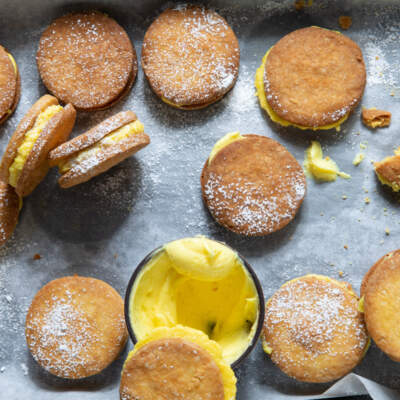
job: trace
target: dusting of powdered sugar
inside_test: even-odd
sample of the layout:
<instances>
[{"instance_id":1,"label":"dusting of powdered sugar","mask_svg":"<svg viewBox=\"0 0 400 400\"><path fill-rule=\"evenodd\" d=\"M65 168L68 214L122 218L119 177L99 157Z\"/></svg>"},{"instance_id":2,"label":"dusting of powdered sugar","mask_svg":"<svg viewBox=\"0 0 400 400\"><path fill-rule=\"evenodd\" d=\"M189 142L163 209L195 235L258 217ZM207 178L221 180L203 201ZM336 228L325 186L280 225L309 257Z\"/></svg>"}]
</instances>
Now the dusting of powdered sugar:
<instances>
[{"instance_id":1,"label":"dusting of powdered sugar","mask_svg":"<svg viewBox=\"0 0 400 400\"><path fill-rule=\"evenodd\" d=\"M270 299L267 304L265 322L264 326L267 344L273 348L272 356L274 361L289 368L301 368L303 364L314 361L320 356L335 357L339 348L342 355L349 356L362 353L367 343L367 335L362 317L357 308L357 297L345 294L346 289L340 288L336 284L321 280L300 278L281 287ZM291 348L298 345L302 348L300 360L292 357L290 352L281 349ZM279 342L282 346L273 345Z\"/></svg>"},{"instance_id":2,"label":"dusting of powdered sugar","mask_svg":"<svg viewBox=\"0 0 400 400\"><path fill-rule=\"evenodd\" d=\"M294 217L305 194L305 185L303 173L288 169L282 172L281 179L275 181L275 185L259 182L253 182L239 175L234 178L230 177L229 181L214 173L210 172L204 187L204 194L207 200L207 204L214 217L221 222L228 222L229 227L239 232L249 235L258 235L273 232L279 227L285 225Z\"/></svg>"}]
</instances>

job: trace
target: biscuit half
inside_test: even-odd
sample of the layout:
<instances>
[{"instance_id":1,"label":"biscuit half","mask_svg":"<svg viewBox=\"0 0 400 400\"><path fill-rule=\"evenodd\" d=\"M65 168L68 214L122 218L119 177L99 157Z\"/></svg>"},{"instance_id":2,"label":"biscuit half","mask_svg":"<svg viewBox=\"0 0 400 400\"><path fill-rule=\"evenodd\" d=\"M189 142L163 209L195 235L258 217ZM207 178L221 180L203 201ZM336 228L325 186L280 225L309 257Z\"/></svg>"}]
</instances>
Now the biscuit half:
<instances>
[{"instance_id":1,"label":"biscuit half","mask_svg":"<svg viewBox=\"0 0 400 400\"><path fill-rule=\"evenodd\" d=\"M144 72L153 91L166 103L177 108L188 110L199 109L207 106L222 98L233 86L237 78L239 69L240 51L236 36L224 18L213 11L200 6L190 5L181 5L165 10L151 25L145 35L142 50L142 64Z\"/></svg>"},{"instance_id":2,"label":"biscuit half","mask_svg":"<svg viewBox=\"0 0 400 400\"><path fill-rule=\"evenodd\" d=\"M135 153L150 143L150 139L144 132L144 127L132 111L123 111L107 119L85 133L74 138L55 149L49 155L49 161L51 166L58 165L62 175L59 180L60 187L68 188L87 181L109 169Z\"/></svg>"},{"instance_id":3,"label":"biscuit half","mask_svg":"<svg viewBox=\"0 0 400 400\"><path fill-rule=\"evenodd\" d=\"M395 361L400 362L400 339L398 333L400 322L398 312L400 304L399 300L400 296L400 249L387 254L375 263L365 276L362 283L361 292L363 299L363 304L366 324L369 334L379 348Z\"/></svg>"},{"instance_id":4,"label":"biscuit half","mask_svg":"<svg viewBox=\"0 0 400 400\"><path fill-rule=\"evenodd\" d=\"M24 197L30 194L34 189L42 180L49 170L49 166L47 158L50 151L65 141L68 137L74 125L76 116L76 112L73 106L69 104L64 108L59 105L56 98L46 94L37 101L23 118L17 127L10 140L3 156L0 166L0 172L2 179L9 183L13 186L20 197Z\"/></svg>"},{"instance_id":5,"label":"biscuit half","mask_svg":"<svg viewBox=\"0 0 400 400\"><path fill-rule=\"evenodd\" d=\"M120 295L108 284L98 279L76 276L70 276L51 281L41 288L34 298L27 314L25 333L28 347L34 359L48 372L59 377L71 379L81 379L99 373L116 359L123 349L127 340L127 332L124 318L123 301Z\"/></svg>"},{"instance_id":6,"label":"biscuit half","mask_svg":"<svg viewBox=\"0 0 400 400\"><path fill-rule=\"evenodd\" d=\"M4 182L0 180L0 247L3 246L12 234L17 224L18 220L19 213L22 205L20 199L16 193L13 187Z\"/></svg>"},{"instance_id":7,"label":"biscuit half","mask_svg":"<svg viewBox=\"0 0 400 400\"><path fill-rule=\"evenodd\" d=\"M0 124L6 121L8 118L14 111L19 101L21 88L19 70L13 56L0 45Z\"/></svg>"},{"instance_id":8,"label":"biscuit half","mask_svg":"<svg viewBox=\"0 0 400 400\"><path fill-rule=\"evenodd\" d=\"M228 144L217 152L210 163L210 157L205 163L201 177L201 183L203 199L211 214L218 223L231 231L248 236L260 236L269 234L286 226L295 216L298 211L306 193L306 181L302 167L286 148L272 139L258 135L241 135L243 140L236 140Z\"/></svg>"},{"instance_id":9,"label":"biscuit half","mask_svg":"<svg viewBox=\"0 0 400 400\"><path fill-rule=\"evenodd\" d=\"M361 50L355 42L341 33L313 26L297 30L285 36L274 45L267 53L260 68L257 72L256 83L261 105L268 113L273 121L284 126L292 125L301 129L309 129L313 130L339 128L342 123L360 102L366 83L366 70Z\"/></svg>"},{"instance_id":10,"label":"biscuit half","mask_svg":"<svg viewBox=\"0 0 400 400\"><path fill-rule=\"evenodd\" d=\"M292 280L286 283L267 301L263 335L263 345L265 352L269 354L273 362L286 374L300 381L319 383L332 381L341 378L355 368L364 356L369 346L369 341L362 314L358 309L358 297L349 285L321 275L308 275Z\"/></svg>"},{"instance_id":11,"label":"biscuit half","mask_svg":"<svg viewBox=\"0 0 400 400\"><path fill-rule=\"evenodd\" d=\"M42 79L47 89L64 103L71 103L78 109L89 111L102 109L110 107L128 93L137 75L137 59L135 50L126 32L115 20L100 12L94 11L68 14L53 21L49 27L42 33L36 58L39 71Z\"/></svg>"},{"instance_id":12,"label":"biscuit half","mask_svg":"<svg viewBox=\"0 0 400 400\"><path fill-rule=\"evenodd\" d=\"M136 344L134 349L128 356L123 368L120 387L120 400L133 400L139 398L143 400L152 400L156 398L162 398L166 400L173 400L178 398L197 399L234 400L236 393L236 379L232 370L227 363L223 360L220 346L215 342L211 340L203 332L187 327L177 326L173 328L156 328L144 339Z\"/></svg>"}]
</instances>

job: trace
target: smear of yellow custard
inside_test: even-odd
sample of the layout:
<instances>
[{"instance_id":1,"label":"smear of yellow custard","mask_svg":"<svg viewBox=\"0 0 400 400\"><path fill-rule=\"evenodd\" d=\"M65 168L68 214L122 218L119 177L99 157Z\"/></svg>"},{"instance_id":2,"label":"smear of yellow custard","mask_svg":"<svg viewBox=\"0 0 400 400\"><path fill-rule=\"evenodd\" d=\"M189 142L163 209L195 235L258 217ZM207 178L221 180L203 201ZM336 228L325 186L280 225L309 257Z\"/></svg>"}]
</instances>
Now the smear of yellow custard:
<instances>
[{"instance_id":1,"label":"smear of yellow custard","mask_svg":"<svg viewBox=\"0 0 400 400\"><path fill-rule=\"evenodd\" d=\"M315 178L322 181L335 181L338 175L346 180L352 177L348 174L340 171L337 165L333 160L328 157L323 158L323 154L322 149L320 143L316 141L312 141L311 145L306 151L306 155L304 163L305 170L307 175Z\"/></svg>"},{"instance_id":2,"label":"smear of yellow custard","mask_svg":"<svg viewBox=\"0 0 400 400\"><path fill-rule=\"evenodd\" d=\"M224 389L224 400L234 400L236 395L236 378L233 371L223 357L221 347L217 342L210 340L206 334L198 330L180 325L176 326L171 328L161 327L153 329L147 336L136 344L133 350L129 353L124 365L131 359L138 350L150 342L162 339L176 338L180 338L196 344L205 350L213 359L221 372Z\"/></svg>"},{"instance_id":3,"label":"smear of yellow custard","mask_svg":"<svg viewBox=\"0 0 400 400\"><path fill-rule=\"evenodd\" d=\"M98 142L94 144L88 148L69 158L63 161L58 165L60 173L63 174L67 172L72 168L78 164L92 157L102 150L112 145L132 136L143 132L144 128L143 124L138 120L136 120L114 131L107 135Z\"/></svg>"},{"instance_id":4,"label":"smear of yellow custard","mask_svg":"<svg viewBox=\"0 0 400 400\"><path fill-rule=\"evenodd\" d=\"M218 152L230 144L238 140L244 139L244 137L238 132L232 132L234 133L229 133L224 136L219 140L216 142L209 156L209 163L212 163L211 162Z\"/></svg>"},{"instance_id":5,"label":"smear of yellow custard","mask_svg":"<svg viewBox=\"0 0 400 400\"><path fill-rule=\"evenodd\" d=\"M336 122L335 123L317 127L308 127L295 124L281 118L272 108L269 104L267 100L264 85L264 76L265 64L268 56L272 48L272 46L266 53L263 58L260 67L257 69L255 77L255 86L257 91L257 95L259 99L260 105L268 114L271 120L285 127L292 126L296 127L303 130L327 130L335 128L338 131L340 131L340 127L343 122L349 117L349 113Z\"/></svg>"},{"instance_id":6,"label":"smear of yellow custard","mask_svg":"<svg viewBox=\"0 0 400 400\"><path fill-rule=\"evenodd\" d=\"M51 118L59 112L63 110L63 107L59 105L52 105L47 108L42 112L39 115L36 119L33 127L25 134L24 139L22 143L17 150L17 154L13 162L9 168L9 184L14 187L16 187L19 178L22 170L24 166L29 154L33 148L36 141Z\"/></svg>"}]
</instances>

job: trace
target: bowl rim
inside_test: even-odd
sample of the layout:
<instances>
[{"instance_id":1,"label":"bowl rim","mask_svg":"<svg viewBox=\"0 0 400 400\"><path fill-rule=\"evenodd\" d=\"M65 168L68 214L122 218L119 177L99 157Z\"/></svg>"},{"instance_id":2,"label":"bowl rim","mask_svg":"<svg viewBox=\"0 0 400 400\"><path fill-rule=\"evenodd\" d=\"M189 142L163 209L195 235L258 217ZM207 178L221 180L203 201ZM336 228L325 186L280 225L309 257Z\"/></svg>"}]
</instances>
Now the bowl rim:
<instances>
[{"instance_id":1,"label":"bowl rim","mask_svg":"<svg viewBox=\"0 0 400 400\"><path fill-rule=\"evenodd\" d=\"M258 317L257 326L253 337L250 343L242 354L230 365L233 369L239 366L242 362L251 352L255 347L262 332L265 316L265 301L262 286L257 275L254 270L244 257L236 250L224 242L212 239L207 237L207 239L217 242L226 246L236 253L250 276L255 286L259 302ZM129 310L131 293L135 282L140 273L143 269L154 256L164 248L164 245L173 241L169 241L164 244L159 246L146 255L139 263L132 274L127 286L124 299L124 310L125 320L129 335L134 345L138 342L138 340L135 334L130 318ZM177 240L189 238L190 237L185 237Z\"/></svg>"}]
</instances>

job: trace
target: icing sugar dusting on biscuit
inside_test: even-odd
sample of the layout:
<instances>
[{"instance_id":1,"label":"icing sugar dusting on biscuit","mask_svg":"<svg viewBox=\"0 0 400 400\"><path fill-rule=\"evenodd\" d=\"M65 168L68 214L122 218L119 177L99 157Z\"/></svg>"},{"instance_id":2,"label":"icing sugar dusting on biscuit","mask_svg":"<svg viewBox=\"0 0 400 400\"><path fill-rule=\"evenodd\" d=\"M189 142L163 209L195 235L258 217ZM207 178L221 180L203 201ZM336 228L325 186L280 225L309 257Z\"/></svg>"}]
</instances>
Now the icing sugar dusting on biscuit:
<instances>
[{"instance_id":1,"label":"icing sugar dusting on biscuit","mask_svg":"<svg viewBox=\"0 0 400 400\"><path fill-rule=\"evenodd\" d=\"M227 211L231 213L229 219L234 229L248 235L258 235L272 232L285 221L289 222L295 214L305 194L304 176L302 172L292 171L288 168L282 174L279 184L272 188L271 186L249 181L244 177L238 176L228 182L222 177L214 173L210 173L204 189L210 211L217 218L227 215Z\"/></svg>"},{"instance_id":2,"label":"icing sugar dusting on biscuit","mask_svg":"<svg viewBox=\"0 0 400 400\"><path fill-rule=\"evenodd\" d=\"M163 98L177 105L188 105L205 104L216 100L227 92L237 79L240 53L237 40L233 32L225 20L216 13L203 7L182 5L177 8L165 10L150 27L145 36L142 52L142 61L144 70L154 91Z\"/></svg>"},{"instance_id":3,"label":"icing sugar dusting on biscuit","mask_svg":"<svg viewBox=\"0 0 400 400\"><path fill-rule=\"evenodd\" d=\"M300 278L281 287L268 301L266 309L265 328L266 342L273 349L271 358L281 366L285 365L288 369L301 368L321 356L335 358L340 348L341 356L347 357L363 352L367 344L367 336L362 316L358 311L358 301L356 297L345 293L346 289L340 287L333 282L323 281L312 278ZM293 353L286 351L289 347Z\"/></svg>"}]
</instances>

